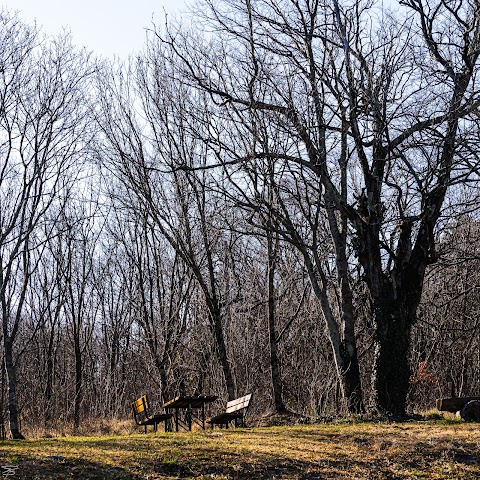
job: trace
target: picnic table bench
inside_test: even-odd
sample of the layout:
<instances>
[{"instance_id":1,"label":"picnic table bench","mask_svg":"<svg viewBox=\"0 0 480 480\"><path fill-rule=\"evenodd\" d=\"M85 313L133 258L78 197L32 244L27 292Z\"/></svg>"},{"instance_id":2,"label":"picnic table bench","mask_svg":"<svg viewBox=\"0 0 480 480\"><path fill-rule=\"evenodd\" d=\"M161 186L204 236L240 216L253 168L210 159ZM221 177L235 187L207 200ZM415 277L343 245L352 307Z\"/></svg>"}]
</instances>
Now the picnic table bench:
<instances>
[{"instance_id":1,"label":"picnic table bench","mask_svg":"<svg viewBox=\"0 0 480 480\"><path fill-rule=\"evenodd\" d=\"M153 425L155 433L157 430L158 423L165 422L165 433L170 429L169 420L174 416L170 413L158 413L152 414L150 411L150 406L147 395L144 395L132 403L132 408L135 421L137 425L143 425L145 428L145 433L147 433L147 425Z\"/></svg>"},{"instance_id":2,"label":"picnic table bench","mask_svg":"<svg viewBox=\"0 0 480 480\"><path fill-rule=\"evenodd\" d=\"M213 429L215 424L222 426L225 425L226 428L228 428L230 422L235 421L235 426L244 425L244 420L251 400L252 394L249 394L242 397L235 399L231 401L227 402L226 408L224 412L206 421L210 423Z\"/></svg>"},{"instance_id":3,"label":"picnic table bench","mask_svg":"<svg viewBox=\"0 0 480 480\"><path fill-rule=\"evenodd\" d=\"M174 418L175 428L178 433L180 426L191 432L194 423L196 423L203 429L205 429L205 405L214 401L219 397L210 395L197 395L193 396L179 396L165 403L162 407ZM185 415L182 420L180 414L181 410Z\"/></svg>"},{"instance_id":4,"label":"picnic table bench","mask_svg":"<svg viewBox=\"0 0 480 480\"><path fill-rule=\"evenodd\" d=\"M450 398L436 399L436 406L439 411L446 411L454 413L459 412L461 417L466 421L473 421L480 422L480 397L454 397Z\"/></svg>"}]
</instances>

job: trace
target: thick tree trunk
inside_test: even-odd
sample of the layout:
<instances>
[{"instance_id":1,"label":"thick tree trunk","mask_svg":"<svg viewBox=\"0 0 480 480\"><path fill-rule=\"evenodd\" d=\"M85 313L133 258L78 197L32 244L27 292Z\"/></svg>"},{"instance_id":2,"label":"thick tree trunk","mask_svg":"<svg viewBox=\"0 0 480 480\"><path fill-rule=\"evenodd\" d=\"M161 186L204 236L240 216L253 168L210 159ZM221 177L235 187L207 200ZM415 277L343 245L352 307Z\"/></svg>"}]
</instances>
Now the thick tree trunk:
<instances>
[{"instance_id":1,"label":"thick tree trunk","mask_svg":"<svg viewBox=\"0 0 480 480\"><path fill-rule=\"evenodd\" d=\"M420 301L427 262L425 254L428 246L427 240L423 241L424 249L420 244L422 238L421 231L417 237L417 247L423 254L415 256L415 249L412 255L412 222L404 222L400 227L400 234L396 251L396 264L387 274L383 272L380 251L379 235L374 225L365 235L363 245L369 247L361 257L372 299L372 314L375 331L375 345L373 375L374 404L380 412L402 417L406 414L406 402L409 386L410 376L409 353L411 329L415 322L417 308Z\"/></svg>"},{"instance_id":2,"label":"thick tree trunk","mask_svg":"<svg viewBox=\"0 0 480 480\"><path fill-rule=\"evenodd\" d=\"M5 362L5 366L7 375L8 389L8 401L9 413L10 431L13 439L24 439L24 438L19 429L18 411L16 389L16 369L13 360L12 344L11 339L7 338L4 340Z\"/></svg>"},{"instance_id":3,"label":"thick tree trunk","mask_svg":"<svg viewBox=\"0 0 480 480\"><path fill-rule=\"evenodd\" d=\"M410 368L408 360L410 333L413 322L412 313L406 312L399 301L386 294L383 298L374 300L375 348L373 375L374 401L376 408L383 413L399 416L404 416L406 412L406 400L408 392L410 375Z\"/></svg>"}]
</instances>

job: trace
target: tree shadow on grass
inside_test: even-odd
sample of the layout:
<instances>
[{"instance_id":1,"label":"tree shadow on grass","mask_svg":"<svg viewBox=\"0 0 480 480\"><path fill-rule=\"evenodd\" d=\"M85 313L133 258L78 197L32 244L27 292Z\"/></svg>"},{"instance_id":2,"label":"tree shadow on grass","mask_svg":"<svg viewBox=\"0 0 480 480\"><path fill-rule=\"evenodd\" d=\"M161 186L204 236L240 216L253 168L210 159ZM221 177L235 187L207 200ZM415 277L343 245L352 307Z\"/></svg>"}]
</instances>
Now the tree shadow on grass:
<instances>
[{"instance_id":1,"label":"tree shadow on grass","mask_svg":"<svg viewBox=\"0 0 480 480\"><path fill-rule=\"evenodd\" d=\"M45 480L77 479L82 480L133 480L188 479L192 478L228 480L285 479L310 480L332 478L406 479L411 472L430 473L444 473L443 467L448 467L449 471L458 473L457 478L478 478L480 461L478 448L465 448L465 444L457 444L413 441L399 448L398 439L366 433L349 434L328 432L317 433L292 430L286 435L273 431L265 439L265 434L252 431L238 431L233 435L228 434L184 437L171 436L159 438L147 436L143 439L111 438L86 444L84 440L75 441L69 440L65 445L76 458L23 452L14 460L17 469L12 479ZM117 458L121 459L122 467L113 467L109 464L91 461L96 449L101 450L108 463ZM41 444L43 452L49 452L49 442ZM63 442L53 442L50 447L56 447Z\"/></svg>"},{"instance_id":2,"label":"tree shadow on grass","mask_svg":"<svg viewBox=\"0 0 480 480\"><path fill-rule=\"evenodd\" d=\"M15 457L15 463L1 462L12 469L12 475L6 478L32 480L64 480L68 479L83 480L144 480L210 478L238 480L271 480L290 479L303 480L361 478L368 478L372 480L402 479L411 478L391 469L386 465L368 458L356 460L343 455L335 459L320 458L311 461L286 458L277 454L265 453L239 453L226 449L203 449L200 456L196 447L186 447L179 457L155 458L138 456L128 469L100 463L81 458L73 459L57 456L50 456L36 459L31 457ZM472 470L461 469L462 474L459 478L479 478ZM467 464L471 467L477 463L468 458ZM420 471L422 466L417 465Z\"/></svg>"},{"instance_id":3,"label":"tree shadow on grass","mask_svg":"<svg viewBox=\"0 0 480 480\"><path fill-rule=\"evenodd\" d=\"M140 475L132 473L121 467L114 467L82 459L69 459L59 456L51 456L38 459L30 457L26 458L16 458L14 462L3 461L1 467L0 474L0 478L8 478L14 480L73 480L104 480L108 479L129 480L139 480L144 478Z\"/></svg>"},{"instance_id":4,"label":"tree shadow on grass","mask_svg":"<svg viewBox=\"0 0 480 480\"><path fill-rule=\"evenodd\" d=\"M79 459L74 461L62 458L49 457L42 459L20 459L13 464L3 464L10 470L4 469L11 474L7 478L27 480L111 480L181 479L206 478L217 478L254 480L283 479L312 480L328 478L332 478L332 473L321 473L319 465L314 462L308 462L261 458L237 459L236 463L217 465L219 464L192 465L185 462L156 462L151 460L147 461L142 469L142 473L135 474L123 468L104 465L83 459Z\"/></svg>"},{"instance_id":5,"label":"tree shadow on grass","mask_svg":"<svg viewBox=\"0 0 480 480\"><path fill-rule=\"evenodd\" d=\"M346 464L344 460L332 461L311 461L288 458L276 454L258 453L237 453L227 449L211 448L213 449L204 448L201 457L196 454L195 448L187 448L182 453L182 458L167 464L149 459L145 460L146 471L150 470L156 474L173 476L175 478L217 478L255 480L283 479L312 480L330 478L343 478L339 473L345 471ZM354 461L348 461L349 466L357 468L362 465Z\"/></svg>"}]
</instances>

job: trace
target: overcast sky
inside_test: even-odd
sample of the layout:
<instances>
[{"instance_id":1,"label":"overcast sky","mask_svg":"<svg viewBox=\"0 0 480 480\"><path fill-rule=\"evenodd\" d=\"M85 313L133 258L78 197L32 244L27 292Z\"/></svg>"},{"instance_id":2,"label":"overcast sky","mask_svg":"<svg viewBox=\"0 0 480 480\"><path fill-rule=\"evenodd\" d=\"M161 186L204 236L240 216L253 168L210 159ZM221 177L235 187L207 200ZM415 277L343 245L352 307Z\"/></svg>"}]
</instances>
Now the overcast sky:
<instances>
[{"instance_id":1,"label":"overcast sky","mask_svg":"<svg viewBox=\"0 0 480 480\"><path fill-rule=\"evenodd\" d=\"M31 24L35 20L45 33L52 35L59 33L64 28L71 31L75 44L79 46L84 46L98 54L111 58L116 54L125 59L130 52L134 52L142 48L145 38L145 28L151 26L152 19L158 24L162 24L164 20L164 11L179 16L186 11L188 0L39 0L0 0L0 5L7 8L11 11L19 11L22 19Z\"/></svg>"}]
</instances>

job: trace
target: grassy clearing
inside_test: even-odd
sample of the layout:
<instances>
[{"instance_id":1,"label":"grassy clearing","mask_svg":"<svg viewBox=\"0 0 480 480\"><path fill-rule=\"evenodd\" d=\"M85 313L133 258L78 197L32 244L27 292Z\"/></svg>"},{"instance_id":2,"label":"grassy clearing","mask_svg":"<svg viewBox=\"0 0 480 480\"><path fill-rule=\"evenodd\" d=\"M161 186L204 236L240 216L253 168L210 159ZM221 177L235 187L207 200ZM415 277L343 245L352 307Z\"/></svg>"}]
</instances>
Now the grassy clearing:
<instances>
[{"instance_id":1,"label":"grassy clearing","mask_svg":"<svg viewBox=\"0 0 480 480\"><path fill-rule=\"evenodd\" d=\"M182 433L139 434L123 436L53 438L0 443L0 465L8 466L14 474L6 478L19 479L113 479L138 480L203 478L220 480L233 479L440 479L480 479L480 431L478 425L443 421L390 424L373 423L309 425Z\"/></svg>"}]
</instances>

